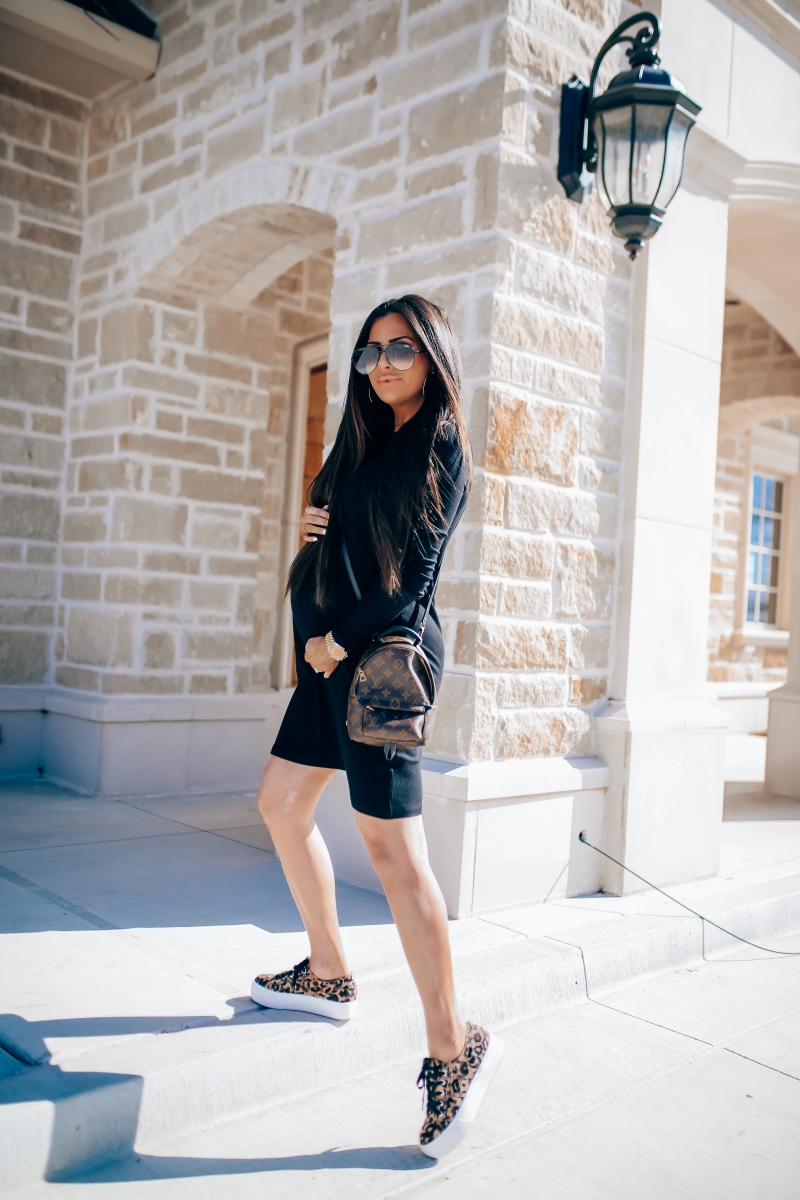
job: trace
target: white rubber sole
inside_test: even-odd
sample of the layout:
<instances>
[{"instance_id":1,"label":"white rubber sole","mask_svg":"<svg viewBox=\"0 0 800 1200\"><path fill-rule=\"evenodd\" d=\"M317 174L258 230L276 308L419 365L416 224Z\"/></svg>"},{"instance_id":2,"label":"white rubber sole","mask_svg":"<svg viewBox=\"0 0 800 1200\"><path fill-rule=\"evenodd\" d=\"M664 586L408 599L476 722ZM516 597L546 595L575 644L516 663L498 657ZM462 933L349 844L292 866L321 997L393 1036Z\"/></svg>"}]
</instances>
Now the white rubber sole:
<instances>
[{"instance_id":1,"label":"white rubber sole","mask_svg":"<svg viewBox=\"0 0 800 1200\"><path fill-rule=\"evenodd\" d=\"M419 1146L423 1153L434 1159L440 1159L452 1152L468 1133L497 1070L504 1053L504 1046L495 1035L490 1035L489 1046L482 1062L471 1083L465 1100L451 1124L431 1143Z\"/></svg>"},{"instance_id":2,"label":"white rubber sole","mask_svg":"<svg viewBox=\"0 0 800 1200\"><path fill-rule=\"evenodd\" d=\"M254 981L251 986L251 998L262 1007L305 1012L341 1021L348 1020L355 1016L357 1009L357 1000L346 1002L337 1002L319 997L274 991L264 987Z\"/></svg>"}]
</instances>

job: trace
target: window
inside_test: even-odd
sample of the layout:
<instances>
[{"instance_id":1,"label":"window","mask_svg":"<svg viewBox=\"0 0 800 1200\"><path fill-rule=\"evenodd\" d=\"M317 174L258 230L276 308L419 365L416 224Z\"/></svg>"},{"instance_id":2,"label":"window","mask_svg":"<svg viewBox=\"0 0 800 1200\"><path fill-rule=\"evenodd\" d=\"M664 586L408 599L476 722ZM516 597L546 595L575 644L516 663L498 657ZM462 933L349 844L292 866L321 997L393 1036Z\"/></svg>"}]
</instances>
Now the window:
<instances>
[{"instance_id":1,"label":"window","mask_svg":"<svg viewBox=\"0 0 800 1200\"><path fill-rule=\"evenodd\" d=\"M782 481L764 474L755 473L752 478L751 511L747 574L747 621L754 624L776 626L778 618L778 601L784 486Z\"/></svg>"}]
</instances>

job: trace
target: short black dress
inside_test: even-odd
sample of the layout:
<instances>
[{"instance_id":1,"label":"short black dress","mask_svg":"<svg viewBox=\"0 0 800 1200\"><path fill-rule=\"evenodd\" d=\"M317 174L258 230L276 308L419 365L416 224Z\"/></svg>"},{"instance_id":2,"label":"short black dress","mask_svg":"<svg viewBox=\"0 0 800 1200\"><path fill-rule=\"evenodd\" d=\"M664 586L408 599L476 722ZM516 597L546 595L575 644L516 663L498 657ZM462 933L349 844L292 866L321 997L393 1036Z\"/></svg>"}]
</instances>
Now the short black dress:
<instances>
[{"instance_id":1,"label":"short black dress","mask_svg":"<svg viewBox=\"0 0 800 1200\"><path fill-rule=\"evenodd\" d=\"M435 439L434 450L445 470L447 482L442 490L444 525L435 535L423 528L414 529L402 568L400 592L390 597L382 586L378 562L372 545L364 503L365 487L371 473L385 469L388 455L402 451L402 439L423 437L422 409L381 446L377 446L344 488L340 525L332 517L325 537L345 540L362 598L357 600L340 550L333 556L337 571L335 604L323 609L315 604L313 571L291 597L298 682L272 748L273 756L299 764L346 770L352 807L365 814L385 819L418 815L422 809L421 748L398 747L394 758L387 761L382 747L351 742L345 725L348 693L357 662L372 638L395 621L417 624L443 541L457 525L466 503L468 470L456 437L446 432ZM349 654L326 680L303 659L306 641L330 632ZM422 643L439 689L444 669L444 641L434 603L427 619Z\"/></svg>"}]
</instances>

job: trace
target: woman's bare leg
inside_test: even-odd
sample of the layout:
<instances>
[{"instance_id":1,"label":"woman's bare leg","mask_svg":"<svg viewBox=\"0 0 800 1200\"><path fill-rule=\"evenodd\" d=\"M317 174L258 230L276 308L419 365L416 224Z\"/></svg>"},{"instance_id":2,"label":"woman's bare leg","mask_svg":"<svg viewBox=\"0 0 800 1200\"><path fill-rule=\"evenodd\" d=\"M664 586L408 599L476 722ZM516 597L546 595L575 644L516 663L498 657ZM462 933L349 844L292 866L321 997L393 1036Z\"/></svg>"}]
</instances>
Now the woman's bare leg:
<instances>
[{"instance_id":1,"label":"woman's bare leg","mask_svg":"<svg viewBox=\"0 0 800 1200\"><path fill-rule=\"evenodd\" d=\"M356 819L384 889L424 1008L430 1056L448 1062L463 1051L467 1027L459 1013L456 1001L445 904L441 891L429 865L425 835L421 816L386 820L356 813Z\"/></svg>"},{"instance_id":2,"label":"woman's bare leg","mask_svg":"<svg viewBox=\"0 0 800 1200\"><path fill-rule=\"evenodd\" d=\"M258 796L259 808L279 855L286 878L309 937L311 971L321 979L340 978L349 974L338 924L333 869L328 851L314 820L316 806L324 788L337 772L329 769L306 766L271 756L263 776Z\"/></svg>"}]
</instances>

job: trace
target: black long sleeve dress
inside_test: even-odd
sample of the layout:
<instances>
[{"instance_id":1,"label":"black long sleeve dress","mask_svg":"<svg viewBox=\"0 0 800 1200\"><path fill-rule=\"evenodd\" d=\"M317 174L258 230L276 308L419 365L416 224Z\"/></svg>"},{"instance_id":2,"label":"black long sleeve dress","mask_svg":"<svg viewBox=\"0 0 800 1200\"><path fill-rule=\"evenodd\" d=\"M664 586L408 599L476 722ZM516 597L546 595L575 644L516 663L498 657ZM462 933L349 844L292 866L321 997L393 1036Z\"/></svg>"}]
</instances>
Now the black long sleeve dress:
<instances>
[{"instance_id":1,"label":"black long sleeve dress","mask_svg":"<svg viewBox=\"0 0 800 1200\"><path fill-rule=\"evenodd\" d=\"M345 485L340 526L332 517L325 537L341 540L343 534L362 598L357 601L339 546L333 559L336 564L336 602L324 610L315 604L313 571L291 597L298 682L272 749L273 756L300 764L346 770L352 806L364 814L386 819L418 815L422 809L421 748L398 747L393 760L387 760L382 747L351 742L346 729L347 696L358 659L373 637L395 621L418 624L442 544L459 521L467 500L468 469L456 439L448 434L438 436L433 446L446 474L442 491L444 523L435 535L421 527L413 531L402 567L400 592L391 596L384 590L368 526L364 496L370 473L385 469L387 457L402 448L398 439L417 438L422 434L421 410L375 451ZM349 653L327 680L304 660L305 645L309 638L329 632ZM427 619L422 644L431 664L438 689L444 670L444 641L434 603Z\"/></svg>"}]
</instances>

